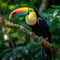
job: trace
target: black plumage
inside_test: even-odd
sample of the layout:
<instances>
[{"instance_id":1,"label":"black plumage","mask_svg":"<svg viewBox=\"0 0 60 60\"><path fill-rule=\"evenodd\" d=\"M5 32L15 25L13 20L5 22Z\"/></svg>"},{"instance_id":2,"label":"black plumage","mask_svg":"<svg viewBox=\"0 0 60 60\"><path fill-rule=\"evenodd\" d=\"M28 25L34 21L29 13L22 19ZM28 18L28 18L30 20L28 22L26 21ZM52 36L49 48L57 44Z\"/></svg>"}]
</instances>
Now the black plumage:
<instances>
[{"instance_id":1,"label":"black plumage","mask_svg":"<svg viewBox=\"0 0 60 60\"><path fill-rule=\"evenodd\" d=\"M47 23L37 12L35 9L35 11L37 16L37 20L36 24L32 25L30 25L31 28L34 33L39 36L43 36L43 38L48 38L48 41L51 42L51 35L48 24ZM43 46L43 53L45 54L46 52L47 56L46 58L48 59L46 60L51 59L51 50L48 48L44 48Z\"/></svg>"},{"instance_id":2,"label":"black plumage","mask_svg":"<svg viewBox=\"0 0 60 60\"><path fill-rule=\"evenodd\" d=\"M49 27L45 19L39 15L39 14L35 8L33 8L35 12L37 17L37 21L35 25L30 25L30 27L31 27L33 32L37 35L39 36L43 36L45 39L46 37L50 40L48 41L51 41L51 33L49 29Z\"/></svg>"},{"instance_id":3,"label":"black plumage","mask_svg":"<svg viewBox=\"0 0 60 60\"><path fill-rule=\"evenodd\" d=\"M39 36L43 36L45 38L49 38L49 41L51 39L51 35L49 29L49 28L46 22L43 18L39 17L37 17L37 21L35 25L30 25L30 27L31 27L33 32L37 35Z\"/></svg>"}]
</instances>

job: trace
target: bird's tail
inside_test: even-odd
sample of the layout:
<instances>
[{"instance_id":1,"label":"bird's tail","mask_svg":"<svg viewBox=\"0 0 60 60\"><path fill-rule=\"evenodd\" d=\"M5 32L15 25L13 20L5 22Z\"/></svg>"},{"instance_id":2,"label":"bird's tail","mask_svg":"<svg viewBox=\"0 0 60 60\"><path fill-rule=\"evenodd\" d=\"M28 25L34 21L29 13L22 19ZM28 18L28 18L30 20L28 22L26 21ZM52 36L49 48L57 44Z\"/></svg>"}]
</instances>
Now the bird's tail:
<instances>
[{"instance_id":1,"label":"bird's tail","mask_svg":"<svg viewBox=\"0 0 60 60\"><path fill-rule=\"evenodd\" d=\"M43 55L45 59L46 60L52 60L52 53L51 49L47 48L47 47L42 45L43 49Z\"/></svg>"}]
</instances>

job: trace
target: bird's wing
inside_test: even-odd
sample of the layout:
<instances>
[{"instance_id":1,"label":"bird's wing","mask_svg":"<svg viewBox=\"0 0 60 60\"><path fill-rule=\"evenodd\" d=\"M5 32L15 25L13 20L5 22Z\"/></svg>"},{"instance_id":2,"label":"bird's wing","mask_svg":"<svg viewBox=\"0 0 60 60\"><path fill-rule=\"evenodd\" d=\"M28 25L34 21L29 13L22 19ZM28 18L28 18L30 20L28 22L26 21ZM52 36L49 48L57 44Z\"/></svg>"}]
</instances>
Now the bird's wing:
<instances>
[{"instance_id":1,"label":"bird's wing","mask_svg":"<svg viewBox=\"0 0 60 60\"><path fill-rule=\"evenodd\" d=\"M49 37L47 38L51 39L51 36L49 28L47 23L42 17L38 17L38 23L41 29L42 29L43 35L45 35L45 37Z\"/></svg>"}]
</instances>

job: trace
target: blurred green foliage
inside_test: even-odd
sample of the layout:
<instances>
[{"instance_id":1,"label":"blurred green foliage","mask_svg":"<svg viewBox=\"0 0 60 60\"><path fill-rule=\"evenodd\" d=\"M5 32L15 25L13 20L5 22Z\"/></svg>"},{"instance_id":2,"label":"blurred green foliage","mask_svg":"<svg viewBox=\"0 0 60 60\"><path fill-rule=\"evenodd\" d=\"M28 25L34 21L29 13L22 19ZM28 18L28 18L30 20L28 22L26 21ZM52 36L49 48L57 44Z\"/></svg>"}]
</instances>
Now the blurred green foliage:
<instances>
[{"instance_id":1,"label":"blurred green foliage","mask_svg":"<svg viewBox=\"0 0 60 60\"><path fill-rule=\"evenodd\" d=\"M19 59L24 60L29 60L27 59L34 60L40 60L42 58L41 54L42 50L40 49L42 49L40 44L39 46L38 43L33 41L34 39L31 38L31 37L24 33L16 29L16 30L10 28L6 28L6 33L16 37L16 36L20 39L18 40L14 38L12 39L14 44L21 44L15 48L7 47L6 48L5 43L6 43L3 38L3 34L0 34L0 58L2 58L2 60L10 60L12 58L17 60L21 60ZM26 28L30 30L32 29L26 24L24 17L16 17L16 16L10 21L8 18L10 12L17 8L21 7L22 6L26 6L30 7L30 6L34 7L38 10L41 4L41 0L32 0L34 1L30 0L0 0L0 12L4 18L4 19L14 23L16 24L20 24ZM41 14L41 15L47 22L49 26L51 33L52 37L51 41L52 39L52 44L55 46L53 47L60 48L60 6L58 5L54 5L55 3L52 5L51 6L51 7L46 10L46 11ZM60 57L56 55L55 60L60 60ZM0 32L1 30L1 23L0 25Z\"/></svg>"}]
</instances>

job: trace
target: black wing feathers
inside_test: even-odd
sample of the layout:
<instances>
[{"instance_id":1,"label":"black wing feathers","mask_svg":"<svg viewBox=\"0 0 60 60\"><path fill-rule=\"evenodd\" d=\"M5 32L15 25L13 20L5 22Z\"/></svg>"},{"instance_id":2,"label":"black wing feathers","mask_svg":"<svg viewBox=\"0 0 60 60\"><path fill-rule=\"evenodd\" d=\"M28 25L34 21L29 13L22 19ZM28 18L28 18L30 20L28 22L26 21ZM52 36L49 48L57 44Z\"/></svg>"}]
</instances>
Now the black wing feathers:
<instances>
[{"instance_id":1,"label":"black wing feathers","mask_svg":"<svg viewBox=\"0 0 60 60\"><path fill-rule=\"evenodd\" d=\"M41 33L42 31L44 38L49 37L47 38L51 39L51 36L49 28L47 22L41 17L39 17L38 20L38 24L40 28L41 31L42 29Z\"/></svg>"}]
</instances>

